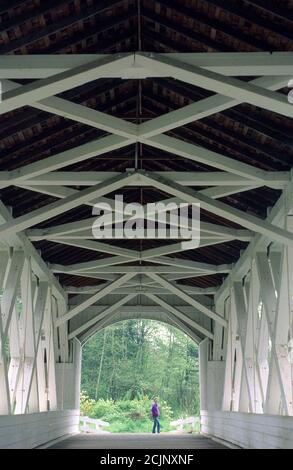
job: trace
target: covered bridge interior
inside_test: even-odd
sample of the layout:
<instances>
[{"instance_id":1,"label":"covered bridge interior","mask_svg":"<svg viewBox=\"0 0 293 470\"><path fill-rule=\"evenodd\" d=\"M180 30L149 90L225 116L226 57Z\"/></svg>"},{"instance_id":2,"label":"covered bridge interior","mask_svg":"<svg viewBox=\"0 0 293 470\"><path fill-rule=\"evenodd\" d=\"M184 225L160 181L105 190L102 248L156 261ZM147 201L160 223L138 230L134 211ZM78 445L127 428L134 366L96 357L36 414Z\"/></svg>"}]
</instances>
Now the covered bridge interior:
<instances>
[{"instance_id":1,"label":"covered bridge interior","mask_svg":"<svg viewBox=\"0 0 293 470\"><path fill-rule=\"evenodd\" d=\"M236 0L67 0L44 2L40 0L0 1L0 79L1 83L0 132L0 447L34 447L78 430L81 346L95 333L111 323L128 318L149 318L165 321L181 329L199 344L201 388L201 432L247 448L293 448L292 366L293 362L293 224L292 162L293 108L289 91L293 73L292 8L290 1ZM144 232L138 239L114 238L95 239L93 206L112 205L113 217L107 228L129 220L129 215L113 205L116 194L123 195L124 203L148 204L160 201L190 205L200 203L200 237L195 248L183 241L180 231L171 238L149 238ZM185 227L167 218L168 229Z\"/></svg>"}]
</instances>

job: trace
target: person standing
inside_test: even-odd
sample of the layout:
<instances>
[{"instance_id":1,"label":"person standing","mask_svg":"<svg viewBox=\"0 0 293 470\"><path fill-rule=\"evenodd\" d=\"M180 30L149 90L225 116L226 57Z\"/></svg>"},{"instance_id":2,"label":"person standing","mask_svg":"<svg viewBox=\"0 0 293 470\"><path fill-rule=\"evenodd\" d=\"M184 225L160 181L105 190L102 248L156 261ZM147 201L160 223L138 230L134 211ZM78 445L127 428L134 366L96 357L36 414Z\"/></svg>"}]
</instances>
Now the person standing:
<instances>
[{"instance_id":1,"label":"person standing","mask_svg":"<svg viewBox=\"0 0 293 470\"><path fill-rule=\"evenodd\" d=\"M155 397L151 408L151 412L152 418L154 422L153 426L152 433L160 433L160 424L159 420L160 412L158 404L158 399L159 398Z\"/></svg>"}]
</instances>

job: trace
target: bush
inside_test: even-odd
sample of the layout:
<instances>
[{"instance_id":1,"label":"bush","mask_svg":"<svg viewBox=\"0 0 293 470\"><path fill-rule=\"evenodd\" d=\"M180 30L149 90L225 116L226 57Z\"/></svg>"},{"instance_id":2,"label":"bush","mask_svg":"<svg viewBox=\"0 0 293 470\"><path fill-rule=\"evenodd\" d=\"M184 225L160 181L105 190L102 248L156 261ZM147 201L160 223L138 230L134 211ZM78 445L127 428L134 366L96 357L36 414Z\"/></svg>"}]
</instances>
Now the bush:
<instances>
[{"instance_id":1,"label":"bush","mask_svg":"<svg viewBox=\"0 0 293 470\"><path fill-rule=\"evenodd\" d=\"M80 397L80 414L83 416L90 416L96 403L96 401L92 399L91 399L83 392L81 392Z\"/></svg>"},{"instance_id":2,"label":"bush","mask_svg":"<svg viewBox=\"0 0 293 470\"><path fill-rule=\"evenodd\" d=\"M114 412L115 414L116 406L114 401L110 399L111 400L98 399L100 400L96 401L93 407L91 417L95 418L100 419L104 418L105 416L112 415Z\"/></svg>"},{"instance_id":3,"label":"bush","mask_svg":"<svg viewBox=\"0 0 293 470\"><path fill-rule=\"evenodd\" d=\"M150 417L151 400L146 395L138 399L129 400L119 400L119 401L100 399L96 401L91 399L82 391L80 404L81 410L81 415L85 415L96 419L100 419L109 423L110 425L107 429L111 432L128 432L132 433L145 432L150 432L152 428L152 421ZM161 400L160 403L161 417L160 421L162 426L162 430L165 432L171 430L170 423L173 417L172 409L165 400Z\"/></svg>"}]
</instances>

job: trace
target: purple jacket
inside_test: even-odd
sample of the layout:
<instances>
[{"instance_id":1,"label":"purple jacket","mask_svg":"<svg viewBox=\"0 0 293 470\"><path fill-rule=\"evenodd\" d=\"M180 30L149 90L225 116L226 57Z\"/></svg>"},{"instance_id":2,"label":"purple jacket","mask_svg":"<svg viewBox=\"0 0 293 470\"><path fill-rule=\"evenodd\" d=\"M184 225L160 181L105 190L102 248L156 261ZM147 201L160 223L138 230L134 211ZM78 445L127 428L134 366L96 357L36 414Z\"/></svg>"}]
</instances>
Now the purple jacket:
<instances>
[{"instance_id":1,"label":"purple jacket","mask_svg":"<svg viewBox=\"0 0 293 470\"><path fill-rule=\"evenodd\" d=\"M155 403L153 403L151 410L152 416L154 417L158 417L160 416L160 412L157 404Z\"/></svg>"}]
</instances>

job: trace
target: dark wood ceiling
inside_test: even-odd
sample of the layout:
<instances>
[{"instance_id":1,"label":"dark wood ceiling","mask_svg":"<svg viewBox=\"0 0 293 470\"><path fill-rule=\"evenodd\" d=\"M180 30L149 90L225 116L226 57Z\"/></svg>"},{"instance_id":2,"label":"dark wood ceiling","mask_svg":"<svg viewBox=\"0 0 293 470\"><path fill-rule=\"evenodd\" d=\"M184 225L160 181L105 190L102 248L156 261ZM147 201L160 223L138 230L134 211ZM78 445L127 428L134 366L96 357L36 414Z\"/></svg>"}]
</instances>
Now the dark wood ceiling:
<instances>
[{"instance_id":1,"label":"dark wood ceiling","mask_svg":"<svg viewBox=\"0 0 293 470\"><path fill-rule=\"evenodd\" d=\"M108 53L133 51L180 52L217 52L292 51L293 2L288 0L271 1L261 0L162 0L158 1L136 0L50 0L9 1L1 0L0 5L0 54L55 54ZM290 170L293 160L293 124L290 119L246 103L172 131L171 135L266 170ZM143 80L127 80L109 79L92 82L62 94L65 98L134 122L142 122L208 96L213 93L174 80L156 78ZM29 107L24 107L0 116L0 170L11 170L89 141L106 134L96 129ZM210 171L207 166L139 144L139 167L147 170ZM226 203L264 218L268 208L274 204L281 192L266 187L223 198ZM67 168L76 171L122 171L134 165L134 145L86 161ZM12 208L15 217L54 201L51 197L12 186L1 191L1 200ZM179 256L215 264L230 263L237 260L246 243L234 241L229 243L203 248ZM47 262L69 264L94 259L99 256L92 252L44 241L35 243ZM41 226L55 225L90 216L90 208L83 206L53 219ZM147 202L158 198L159 193L150 188L124 190L125 197L129 200L140 199ZM187 280L202 287L220 284L225 274ZM97 282L89 279L60 275L61 283L81 285ZM203 220L232 225L212 214L202 213ZM144 248L157 246L160 242L144 241L138 246ZM127 241L122 245L137 248L134 243Z\"/></svg>"}]
</instances>

